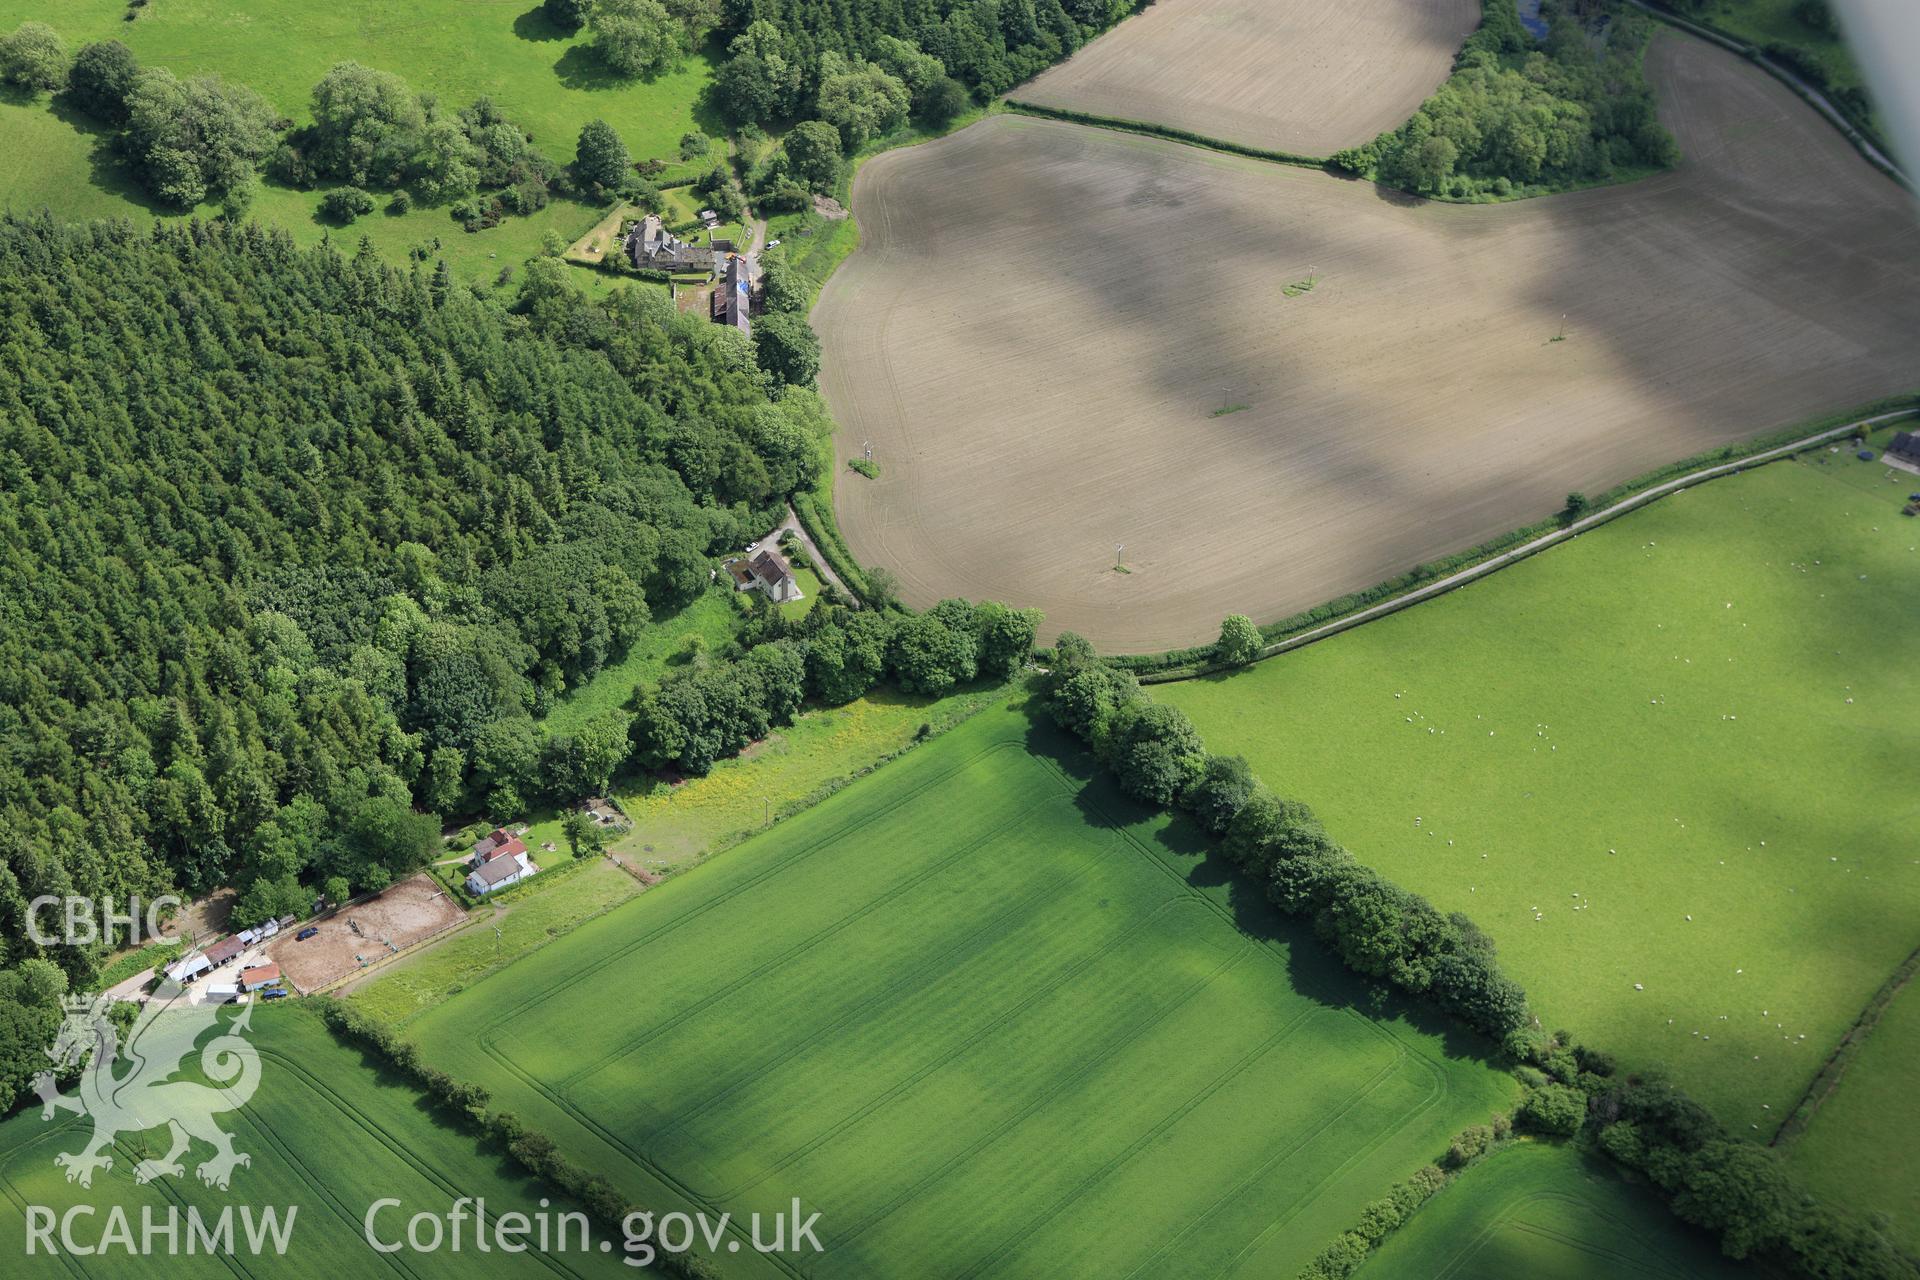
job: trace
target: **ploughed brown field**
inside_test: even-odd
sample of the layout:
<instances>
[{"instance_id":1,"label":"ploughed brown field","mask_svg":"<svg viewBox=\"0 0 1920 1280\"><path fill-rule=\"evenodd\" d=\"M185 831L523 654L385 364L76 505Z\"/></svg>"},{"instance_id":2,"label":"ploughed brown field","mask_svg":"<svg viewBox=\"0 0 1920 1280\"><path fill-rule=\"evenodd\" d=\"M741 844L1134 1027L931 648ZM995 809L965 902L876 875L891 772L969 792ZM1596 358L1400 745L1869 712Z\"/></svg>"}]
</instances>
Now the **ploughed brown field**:
<instances>
[{"instance_id":1,"label":"ploughed brown field","mask_svg":"<svg viewBox=\"0 0 1920 1280\"><path fill-rule=\"evenodd\" d=\"M1735 57L1687 37L1662 32L1648 53L1649 74L1686 158L1681 168L1638 183L1490 207L1421 203L1357 182L1124 133L999 115L940 141L884 155L864 167L853 191L864 244L825 288L814 317L826 350L823 384L850 450L871 439L880 480L842 473L836 495L845 534L861 561L894 569L911 605L959 594L1045 608L1048 635L1074 628L1112 651L1147 651L1208 641L1229 611L1271 621L1552 514L1571 490L1597 490L1680 457L1920 385L1920 232L1910 200L1783 87ZM1113 572L1116 542L1130 573Z\"/></svg>"},{"instance_id":2,"label":"ploughed brown field","mask_svg":"<svg viewBox=\"0 0 1920 1280\"><path fill-rule=\"evenodd\" d=\"M1323 157L1399 126L1448 77L1456 50L1480 22L1479 0L1158 0L1009 96L1038 105L1165 126L1266 150Z\"/></svg>"}]
</instances>

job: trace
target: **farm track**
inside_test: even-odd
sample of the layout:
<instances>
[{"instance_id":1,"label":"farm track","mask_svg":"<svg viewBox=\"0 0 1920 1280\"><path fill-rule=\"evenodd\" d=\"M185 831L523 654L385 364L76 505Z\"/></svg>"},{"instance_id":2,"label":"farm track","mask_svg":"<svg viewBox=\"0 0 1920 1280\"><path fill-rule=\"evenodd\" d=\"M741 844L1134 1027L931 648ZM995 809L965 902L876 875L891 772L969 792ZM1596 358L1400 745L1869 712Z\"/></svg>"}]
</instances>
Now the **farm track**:
<instances>
[{"instance_id":1,"label":"farm track","mask_svg":"<svg viewBox=\"0 0 1920 1280\"><path fill-rule=\"evenodd\" d=\"M1498 206L1430 205L1362 184L1111 131L1007 115L865 165L856 188L864 245L829 283L814 316L827 352L822 383L847 439L874 439L883 478L838 486L840 523L860 560L893 568L911 605L959 594L1045 608L1049 635L1072 628L1113 651L1156 651L1205 641L1227 611L1275 620L1540 519L1572 489L1596 490L1684 455L1755 437L1830 409L1912 389L1920 330L1920 242L1908 200L1785 86L1724 50L1663 30L1649 54L1649 70L1686 158L1680 169L1632 184ZM1312 273L1318 287L1289 299L1282 286ZM1250 409L1214 419L1226 399ZM1111 572L1117 542L1131 572Z\"/></svg>"}]
</instances>

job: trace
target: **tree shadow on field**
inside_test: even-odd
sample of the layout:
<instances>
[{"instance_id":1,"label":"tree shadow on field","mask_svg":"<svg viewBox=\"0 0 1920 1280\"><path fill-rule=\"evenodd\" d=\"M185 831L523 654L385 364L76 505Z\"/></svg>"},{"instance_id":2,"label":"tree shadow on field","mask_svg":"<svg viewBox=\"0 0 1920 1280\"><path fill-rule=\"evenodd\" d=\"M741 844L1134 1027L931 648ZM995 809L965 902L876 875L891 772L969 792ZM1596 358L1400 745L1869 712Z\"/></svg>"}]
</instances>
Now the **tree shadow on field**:
<instances>
[{"instance_id":1,"label":"tree shadow on field","mask_svg":"<svg viewBox=\"0 0 1920 1280\"><path fill-rule=\"evenodd\" d=\"M538 5L517 16L512 27L514 33L518 38L531 42L549 42L568 39L572 33L565 30L549 18L543 5Z\"/></svg>"},{"instance_id":2,"label":"tree shadow on field","mask_svg":"<svg viewBox=\"0 0 1920 1280\"><path fill-rule=\"evenodd\" d=\"M1211 836L1185 813L1167 814L1128 798L1086 748L1053 723L1036 697L1022 708L1028 719L1027 749L1059 770L1076 785L1075 805L1090 824L1114 833L1114 846L1135 849L1175 874L1196 896L1212 904L1250 941L1269 950L1284 963L1292 989L1325 1007L1348 1010L1375 1022L1400 1022L1413 1031L1437 1038L1447 1058L1494 1061L1499 1052L1492 1042L1425 1003L1349 971L1329 946L1316 936L1310 922L1285 915L1270 902L1262 888L1230 863Z\"/></svg>"},{"instance_id":3,"label":"tree shadow on field","mask_svg":"<svg viewBox=\"0 0 1920 1280\"><path fill-rule=\"evenodd\" d=\"M416 1081L395 1067L389 1060L359 1042L338 1038L330 1030L326 1034L358 1056L359 1063L380 1089L399 1089L411 1095L410 1108L429 1127L458 1136L464 1150L468 1150L476 1168L491 1168L512 1191L517 1203L534 1204L546 1199L553 1202L557 1210L580 1207L563 1189L528 1171L511 1153L506 1145L466 1114L457 1114L428 1095Z\"/></svg>"}]
</instances>

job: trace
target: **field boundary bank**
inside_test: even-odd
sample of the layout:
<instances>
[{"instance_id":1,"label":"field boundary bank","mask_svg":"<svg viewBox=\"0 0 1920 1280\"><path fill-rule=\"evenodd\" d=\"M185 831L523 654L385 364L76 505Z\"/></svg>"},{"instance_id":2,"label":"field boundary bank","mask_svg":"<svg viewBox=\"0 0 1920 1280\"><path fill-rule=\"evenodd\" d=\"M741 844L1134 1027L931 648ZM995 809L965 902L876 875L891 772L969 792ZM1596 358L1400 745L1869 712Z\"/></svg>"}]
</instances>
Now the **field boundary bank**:
<instances>
[{"instance_id":1,"label":"field boundary bank","mask_svg":"<svg viewBox=\"0 0 1920 1280\"><path fill-rule=\"evenodd\" d=\"M1349 176L1334 171L1328 158L1264 149L1158 124L1046 106L1006 97L1001 100L1007 112L1073 124L1141 135L1259 160L1324 171L1334 176Z\"/></svg>"},{"instance_id":2,"label":"field boundary bank","mask_svg":"<svg viewBox=\"0 0 1920 1280\"><path fill-rule=\"evenodd\" d=\"M1527 525L1444 560L1439 578L1427 566L1261 628L1263 635L1275 636L1264 645L1255 661L1271 658L1463 586L1685 488L1786 458L1854 433L1920 414L1920 394L1892 397L1846 413L1838 423L1782 440L1780 432L1743 446L1753 451L1724 456L1738 446L1674 463L1602 494L1603 507L1564 525L1556 518ZM1213 660L1211 644L1157 654L1115 655L1109 661L1134 673L1143 684L1170 683L1239 669ZM1389 593L1369 602L1372 592ZM1716 455L1724 460L1701 466Z\"/></svg>"},{"instance_id":3,"label":"field boundary bank","mask_svg":"<svg viewBox=\"0 0 1920 1280\"><path fill-rule=\"evenodd\" d=\"M1823 92L1768 56L1762 47L1711 25L1673 12L1655 0L1628 0L1635 6L1662 22L1728 50L1749 61L1782 83L1832 124L1870 165L1910 191L1917 189L1891 157L1889 147L1873 132L1859 125Z\"/></svg>"},{"instance_id":4,"label":"field boundary bank","mask_svg":"<svg viewBox=\"0 0 1920 1280\"><path fill-rule=\"evenodd\" d=\"M1815 1075L1802 1097L1768 1141L1768 1147L1785 1148L1806 1130L1825 1101L1838 1090L1849 1067L1900 993L1920 972L1920 948L1916 948L1894 971L1876 992Z\"/></svg>"}]
</instances>

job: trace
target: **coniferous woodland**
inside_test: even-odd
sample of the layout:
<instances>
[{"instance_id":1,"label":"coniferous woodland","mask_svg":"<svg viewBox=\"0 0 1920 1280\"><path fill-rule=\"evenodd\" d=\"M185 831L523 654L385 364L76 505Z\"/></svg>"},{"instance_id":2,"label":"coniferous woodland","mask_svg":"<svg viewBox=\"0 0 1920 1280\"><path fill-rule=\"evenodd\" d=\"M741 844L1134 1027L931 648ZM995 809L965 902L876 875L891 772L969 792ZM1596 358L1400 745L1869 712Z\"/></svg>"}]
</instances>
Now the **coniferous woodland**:
<instances>
[{"instance_id":1,"label":"coniferous woodland","mask_svg":"<svg viewBox=\"0 0 1920 1280\"><path fill-rule=\"evenodd\" d=\"M567 287L557 261L532 263L515 307L504 310L431 273L294 245L282 232L223 224L69 227L11 218L0 222L0 884L0 939L28 952L25 903L39 893L125 896L239 883L262 909L305 909L315 886L361 891L422 863L437 846L438 818L480 791L487 755L533 739L531 718L621 653L651 618L708 588L712 552L764 532L786 495L814 479L825 420L812 393L795 388L776 399L744 338L633 291L591 304ZM582 746L570 742L536 777L556 787ZM629 750L623 720L603 754L617 764ZM85 956L54 955L75 979L86 976Z\"/></svg>"}]
</instances>

